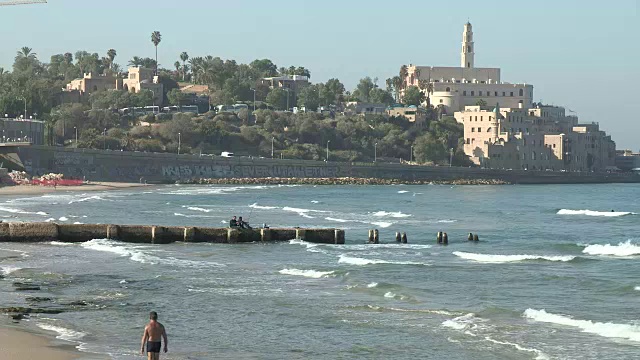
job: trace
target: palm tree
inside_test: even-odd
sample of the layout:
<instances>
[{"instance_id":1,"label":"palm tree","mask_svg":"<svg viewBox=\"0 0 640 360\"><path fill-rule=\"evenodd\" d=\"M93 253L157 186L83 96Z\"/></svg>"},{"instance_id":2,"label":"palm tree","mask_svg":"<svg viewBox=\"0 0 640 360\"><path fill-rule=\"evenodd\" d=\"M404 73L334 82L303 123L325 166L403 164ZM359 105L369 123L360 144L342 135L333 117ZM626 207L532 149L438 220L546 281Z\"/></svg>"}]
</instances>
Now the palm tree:
<instances>
[{"instance_id":1,"label":"palm tree","mask_svg":"<svg viewBox=\"0 0 640 360\"><path fill-rule=\"evenodd\" d=\"M174 64L175 68L177 73L179 73L179 72L181 68L181 63L178 61L177 60Z\"/></svg>"},{"instance_id":2,"label":"palm tree","mask_svg":"<svg viewBox=\"0 0 640 360\"><path fill-rule=\"evenodd\" d=\"M109 68L111 69L113 65L115 57L117 56L117 53L115 49L109 49L107 52L107 57L109 60Z\"/></svg>"},{"instance_id":3,"label":"palm tree","mask_svg":"<svg viewBox=\"0 0 640 360\"><path fill-rule=\"evenodd\" d=\"M162 37L159 31L154 31L151 36L151 40L155 47L156 57L155 75L157 76L158 74L158 59L157 50L158 46L162 39Z\"/></svg>"},{"instance_id":4,"label":"palm tree","mask_svg":"<svg viewBox=\"0 0 640 360\"><path fill-rule=\"evenodd\" d=\"M72 54L68 52L64 54L64 59L66 64L70 64L73 63L73 54Z\"/></svg>"},{"instance_id":5,"label":"palm tree","mask_svg":"<svg viewBox=\"0 0 640 360\"><path fill-rule=\"evenodd\" d=\"M37 54L33 52L32 53L32 48L26 47L22 47L17 53L15 59L17 61L24 58L27 59L32 60L36 60L37 58Z\"/></svg>"},{"instance_id":6,"label":"palm tree","mask_svg":"<svg viewBox=\"0 0 640 360\"><path fill-rule=\"evenodd\" d=\"M134 56L128 63L129 66L132 66L137 67L142 65L143 63L143 59L137 56Z\"/></svg>"},{"instance_id":7,"label":"palm tree","mask_svg":"<svg viewBox=\"0 0 640 360\"><path fill-rule=\"evenodd\" d=\"M182 69L183 81L185 81L186 75L186 62L189 58L189 56L187 52L183 52L180 54L180 58L182 61L183 65Z\"/></svg>"},{"instance_id":8,"label":"palm tree","mask_svg":"<svg viewBox=\"0 0 640 360\"><path fill-rule=\"evenodd\" d=\"M400 102L400 95L402 88L403 84L403 80L400 76L396 76L392 78L393 85L395 92L396 102Z\"/></svg>"},{"instance_id":9,"label":"palm tree","mask_svg":"<svg viewBox=\"0 0 640 360\"><path fill-rule=\"evenodd\" d=\"M424 93L425 91L426 98L427 108L431 108L430 99L430 94L432 94L434 90L434 84L430 80L419 80L419 87Z\"/></svg>"},{"instance_id":10,"label":"palm tree","mask_svg":"<svg viewBox=\"0 0 640 360\"><path fill-rule=\"evenodd\" d=\"M406 65L402 65L399 72L399 75L403 82L402 87L403 89L406 85L406 79L408 75L408 69Z\"/></svg>"}]
</instances>

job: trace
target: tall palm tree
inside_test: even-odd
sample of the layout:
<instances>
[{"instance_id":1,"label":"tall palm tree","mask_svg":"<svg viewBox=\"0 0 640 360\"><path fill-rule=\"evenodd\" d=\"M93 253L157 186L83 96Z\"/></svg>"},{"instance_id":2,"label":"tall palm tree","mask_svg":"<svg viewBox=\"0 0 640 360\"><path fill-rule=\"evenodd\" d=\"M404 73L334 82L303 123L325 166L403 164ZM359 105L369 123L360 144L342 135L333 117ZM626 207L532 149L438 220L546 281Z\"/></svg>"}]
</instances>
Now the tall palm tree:
<instances>
[{"instance_id":1,"label":"tall palm tree","mask_svg":"<svg viewBox=\"0 0 640 360\"><path fill-rule=\"evenodd\" d=\"M183 52L180 54L180 58L182 61L183 65L182 69L183 81L185 81L186 75L186 62L189 58L189 56L187 52Z\"/></svg>"},{"instance_id":2,"label":"tall palm tree","mask_svg":"<svg viewBox=\"0 0 640 360\"><path fill-rule=\"evenodd\" d=\"M109 68L111 69L113 65L115 57L117 56L117 53L115 49L109 49L107 52L107 57L109 60Z\"/></svg>"},{"instance_id":3,"label":"tall palm tree","mask_svg":"<svg viewBox=\"0 0 640 360\"><path fill-rule=\"evenodd\" d=\"M402 65L399 72L399 75L403 82L402 87L403 89L406 85L406 79L408 75L408 68L406 65Z\"/></svg>"},{"instance_id":4,"label":"tall palm tree","mask_svg":"<svg viewBox=\"0 0 640 360\"><path fill-rule=\"evenodd\" d=\"M400 76L396 76L392 78L393 85L395 94L396 102L400 102L400 95L403 85L403 80Z\"/></svg>"},{"instance_id":5,"label":"tall palm tree","mask_svg":"<svg viewBox=\"0 0 640 360\"><path fill-rule=\"evenodd\" d=\"M29 47L22 47L17 53L15 58L16 62L17 60L25 58L31 60L36 60L37 58L37 54L31 51L33 50L33 49Z\"/></svg>"},{"instance_id":6,"label":"tall palm tree","mask_svg":"<svg viewBox=\"0 0 640 360\"><path fill-rule=\"evenodd\" d=\"M177 72L179 72L181 68L181 63L178 61L177 60L174 64L176 71Z\"/></svg>"},{"instance_id":7,"label":"tall palm tree","mask_svg":"<svg viewBox=\"0 0 640 360\"><path fill-rule=\"evenodd\" d=\"M151 36L151 40L155 47L156 57L155 75L157 76L158 74L158 56L157 49L162 39L162 37L159 31L154 31Z\"/></svg>"},{"instance_id":8,"label":"tall palm tree","mask_svg":"<svg viewBox=\"0 0 640 360\"><path fill-rule=\"evenodd\" d=\"M72 54L68 52L63 55L64 57L65 63L69 64L73 63L73 54Z\"/></svg>"},{"instance_id":9,"label":"tall palm tree","mask_svg":"<svg viewBox=\"0 0 640 360\"><path fill-rule=\"evenodd\" d=\"M429 80L420 79L422 80L419 80L419 87L424 93L425 91L427 108L431 108L430 99L430 94L432 94L434 90L434 86L433 82L431 82L429 78Z\"/></svg>"}]
</instances>

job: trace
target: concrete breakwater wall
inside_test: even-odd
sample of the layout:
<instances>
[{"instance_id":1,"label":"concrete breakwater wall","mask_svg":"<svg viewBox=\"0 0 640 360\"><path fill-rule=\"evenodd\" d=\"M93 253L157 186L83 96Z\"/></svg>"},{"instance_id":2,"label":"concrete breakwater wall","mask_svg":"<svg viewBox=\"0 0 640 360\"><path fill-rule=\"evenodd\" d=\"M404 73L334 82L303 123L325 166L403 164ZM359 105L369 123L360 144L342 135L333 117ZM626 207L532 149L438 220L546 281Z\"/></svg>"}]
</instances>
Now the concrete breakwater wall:
<instances>
[{"instance_id":1,"label":"concrete breakwater wall","mask_svg":"<svg viewBox=\"0 0 640 360\"><path fill-rule=\"evenodd\" d=\"M435 166L415 166L393 163L338 163L321 161L266 159L243 157L230 158L193 155L189 154L181 155L165 153L150 153L95 150L40 146L28 146L15 149L2 149L6 152L15 152L24 170L33 175L39 175L47 173L62 173L67 177L73 177L94 181L138 182L142 180L152 183L167 183L191 181L195 179L210 179L325 178L393 179L403 183L410 183L418 181L433 182L451 182L455 180L480 179L501 183L522 184L536 184L640 182L640 174L578 173L513 170L499 170Z\"/></svg>"},{"instance_id":2,"label":"concrete breakwater wall","mask_svg":"<svg viewBox=\"0 0 640 360\"><path fill-rule=\"evenodd\" d=\"M300 239L313 243L336 244L344 244L345 240L344 230L336 229L317 229L279 228L243 230L226 228L186 227L143 225L84 224L26 223L0 223L0 242L36 242L57 241L71 243L85 242L95 239L111 239L131 243L166 244L175 242L212 243L235 243L287 241L293 239Z\"/></svg>"}]
</instances>

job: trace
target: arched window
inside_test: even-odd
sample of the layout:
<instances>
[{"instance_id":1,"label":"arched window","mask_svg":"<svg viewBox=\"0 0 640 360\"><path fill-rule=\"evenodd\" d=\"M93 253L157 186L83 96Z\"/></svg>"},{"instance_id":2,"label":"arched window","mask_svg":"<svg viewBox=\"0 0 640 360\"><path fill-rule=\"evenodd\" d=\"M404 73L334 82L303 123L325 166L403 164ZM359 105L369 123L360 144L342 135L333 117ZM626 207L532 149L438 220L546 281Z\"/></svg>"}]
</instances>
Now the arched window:
<instances>
[{"instance_id":1,"label":"arched window","mask_svg":"<svg viewBox=\"0 0 640 360\"><path fill-rule=\"evenodd\" d=\"M531 158L532 160L536 160L536 152L534 151L532 151Z\"/></svg>"},{"instance_id":2,"label":"arched window","mask_svg":"<svg viewBox=\"0 0 640 360\"><path fill-rule=\"evenodd\" d=\"M466 143L466 144L470 144L470 138L467 138Z\"/></svg>"},{"instance_id":3,"label":"arched window","mask_svg":"<svg viewBox=\"0 0 640 360\"><path fill-rule=\"evenodd\" d=\"M487 132L491 132L491 128L492 129L490 126L487 130Z\"/></svg>"},{"instance_id":4,"label":"arched window","mask_svg":"<svg viewBox=\"0 0 640 360\"><path fill-rule=\"evenodd\" d=\"M447 87L446 90L446 92L450 92L451 91L450 87Z\"/></svg>"},{"instance_id":5,"label":"arched window","mask_svg":"<svg viewBox=\"0 0 640 360\"><path fill-rule=\"evenodd\" d=\"M467 52L470 53L471 53L471 46L467 46Z\"/></svg>"},{"instance_id":6,"label":"arched window","mask_svg":"<svg viewBox=\"0 0 640 360\"><path fill-rule=\"evenodd\" d=\"M468 68L470 68L470 62L468 62L467 65Z\"/></svg>"}]
</instances>

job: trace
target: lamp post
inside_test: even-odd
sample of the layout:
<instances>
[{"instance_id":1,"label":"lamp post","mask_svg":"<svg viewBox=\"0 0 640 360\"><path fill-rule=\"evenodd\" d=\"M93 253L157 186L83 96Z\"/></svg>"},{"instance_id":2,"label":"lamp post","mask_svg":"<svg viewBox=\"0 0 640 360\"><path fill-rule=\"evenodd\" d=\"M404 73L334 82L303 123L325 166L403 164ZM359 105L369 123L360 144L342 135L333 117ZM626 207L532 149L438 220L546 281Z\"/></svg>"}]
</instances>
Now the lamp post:
<instances>
[{"instance_id":1,"label":"lamp post","mask_svg":"<svg viewBox=\"0 0 640 360\"><path fill-rule=\"evenodd\" d=\"M180 155L181 145L181 134L179 131L178 136L178 145L177 154Z\"/></svg>"},{"instance_id":2,"label":"lamp post","mask_svg":"<svg viewBox=\"0 0 640 360\"><path fill-rule=\"evenodd\" d=\"M106 150L106 134L107 128L104 128L103 133L103 150Z\"/></svg>"},{"instance_id":3,"label":"lamp post","mask_svg":"<svg viewBox=\"0 0 640 360\"><path fill-rule=\"evenodd\" d=\"M374 145L374 163L377 162L377 147L378 143L376 142Z\"/></svg>"},{"instance_id":4,"label":"lamp post","mask_svg":"<svg viewBox=\"0 0 640 360\"><path fill-rule=\"evenodd\" d=\"M256 89L251 89L249 90L253 91L253 112L257 111L256 110Z\"/></svg>"},{"instance_id":5,"label":"lamp post","mask_svg":"<svg viewBox=\"0 0 640 360\"><path fill-rule=\"evenodd\" d=\"M272 137L271 156L273 160L274 157L274 143L275 137Z\"/></svg>"},{"instance_id":6,"label":"lamp post","mask_svg":"<svg viewBox=\"0 0 640 360\"><path fill-rule=\"evenodd\" d=\"M410 163L414 162L413 161L413 150L414 146L412 145L411 144L410 153Z\"/></svg>"},{"instance_id":7,"label":"lamp post","mask_svg":"<svg viewBox=\"0 0 640 360\"><path fill-rule=\"evenodd\" d=\"M452 161L454 152L454 148L450 148L450 166L448 167L452 167Z\"/></svg>"},{"instance_id":8,"label":"lamp post","mask_svg":"<svg viewBox=\"0 0 640 360\"><path fill-rule=\"evenodd\" d=\"M78 146L78 131L77 127L74 127L75 133L75 139L76 149Z\"/></svg>"},{"instance_id":9,"label":"lamp post","mask_svg":"<svg viewBox=\"0 0 640 360\"><path fill-rule=\"evenodd\" d=\"M326 146L326 162L330 161L329 160L329 146L330 140L328 140Z\"/></svg>"}]
</instances>

